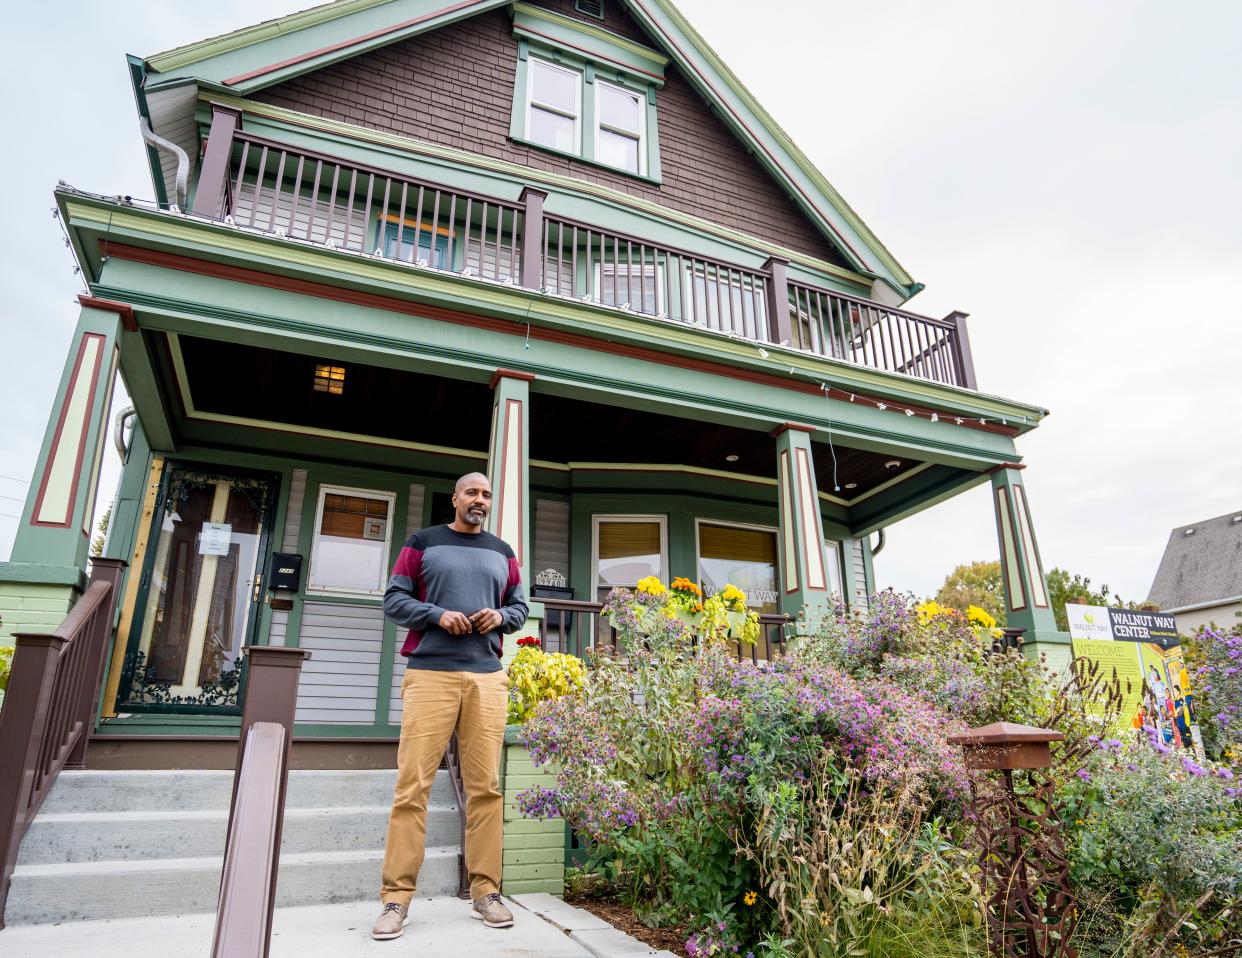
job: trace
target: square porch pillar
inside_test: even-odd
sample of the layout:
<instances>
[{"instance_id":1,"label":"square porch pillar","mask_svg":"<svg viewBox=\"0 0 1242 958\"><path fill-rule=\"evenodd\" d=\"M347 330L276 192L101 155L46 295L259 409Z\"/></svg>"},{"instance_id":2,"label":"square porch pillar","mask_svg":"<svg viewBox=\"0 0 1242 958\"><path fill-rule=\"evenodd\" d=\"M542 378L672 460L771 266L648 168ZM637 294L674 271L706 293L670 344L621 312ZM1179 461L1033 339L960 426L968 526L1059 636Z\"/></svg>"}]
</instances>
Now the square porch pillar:
<instances>
[{"instance_id":1,"label":"square porch pillar","mask_svg":"<svg viewBox=\"0 0 1242 958\"><path fill-rule=\"evenodd\" d=\"M118 365L121 328L132 326L134 316L128 306L86 296L79 297L82 309L70 346L8 563L0 563L0 611L6 635L15 629L39 631L57 626L82 590L84 584L98 480L109 429L110 406Z\"/></svg>"},{"instance_id":2,"label":"square porch pillar","mask_svg":"<svg viewBox=\"0 0 1242 958\"><path fill-rule=\"evenodd\" d=\"M773 432L777 445L779 520L783 553L783 575L780 590L780 610L794 616L804 610L808 613L827 607L831 596L824 534L814 470L811 443L812 427L787 423Z\"/></svg>"},{"instance_id":3,"label":"square porch pillar","mask_svg":"<svg viewBox=\"0 0 1242 958\"><path fill-rule=\"evenodd\" d=\"M541 610L530 598L531 581L531 506L529 490L529 384L534 378L533 374L498 368L491 381L494 397L488 471L493 493L493 502L487 529L510 545L517 559L531 611L527 625L518 634L506 638L504 658L506 662L516 653L515 639L521 635L537 635Z\"/></svg>"},{"instance_id":4,"label":"square porch pillar","mask_svg":"<svg viewBox=\"0 0 1242 958\"><path fill-rule=\"evenodd\" d=\"M1057 629L1046 578L1042 566L1021 474L1022 464L1011 463L997 467L991 474L1008 627L1024 629L1024 647L1029 655L1047 654L1051 667L1058 669L1069 663L1069 637Z\"/></svg>"}]
</instances>

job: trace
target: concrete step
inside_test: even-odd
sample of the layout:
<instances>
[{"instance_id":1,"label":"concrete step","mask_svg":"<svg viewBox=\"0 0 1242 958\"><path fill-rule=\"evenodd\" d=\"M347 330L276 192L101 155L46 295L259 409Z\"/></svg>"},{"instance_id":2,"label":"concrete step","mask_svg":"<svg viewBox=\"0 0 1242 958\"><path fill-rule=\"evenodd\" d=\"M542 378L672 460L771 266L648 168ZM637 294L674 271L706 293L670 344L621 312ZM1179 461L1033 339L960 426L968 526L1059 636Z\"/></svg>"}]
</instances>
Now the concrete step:
<instances>
[{"instance_id":1,"label":"concrete step","mask_svg":"<svg viewBox=\"0 0 1242 958\"><path fill-rule=\"evenodd\" d=\"M189 914L216 910L222 857L197 857L151 861L116 861L18 866L14 871L5 918L9 927L79 920ZM277 905L281 907L378 899L383 852L368 850L282 854L277 891ZM456 848L429 848L420 876L418 897L454 894L457 886L458 857Z\"/></svg>"},{"instance_id":2,"label":"concrete step","mask_svg":"<svg viewBox=\"0 0 1242 958\"><path fill-rule=\"evenodd\" d=\"M152 770L98 771L63 771L41 810L46 814L148 811L202 811L227 809L231 798L233 772L209 770ZM350 770L294 771L290 773L287 808L357 807L387 806L391 804L396 778L396 769L383 770ZM449 806L454 800L448 773L442 769L437 773L430 804Z\"/></svg>"},{"instance_id":3,"label":"concrete step","mask_svg":"<svg viewBox=\"0 0 1242 958\"><path fill-rule=\"evenodd\" d=\"M41 813L29 828L20 848L18 863L31 865L185 858L223 855L226 834L228 809L201 811L158 811ZM287 808L284 822L282 854L295 854L322 851L353 851L384 848L390 806L361 807ZM461 822L455 805L430 805L427 813L427 846L458 846Z\"/></svg>"}]
</instances>

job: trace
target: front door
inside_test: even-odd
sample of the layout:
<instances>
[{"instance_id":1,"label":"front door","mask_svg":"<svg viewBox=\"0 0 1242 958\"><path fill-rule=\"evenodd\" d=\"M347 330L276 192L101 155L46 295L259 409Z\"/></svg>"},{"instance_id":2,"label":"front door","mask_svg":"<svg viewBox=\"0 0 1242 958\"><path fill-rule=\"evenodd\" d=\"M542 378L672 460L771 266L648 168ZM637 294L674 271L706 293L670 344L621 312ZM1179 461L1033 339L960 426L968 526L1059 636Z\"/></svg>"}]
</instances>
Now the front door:
<instances>
[{"instance_id":1,"label":"front door","mask_svg":"<svg viewBox=\"0 0 1242 958\"><path fill-rule=\"evenodd\" d=\"M172 465L165 474L140 587L137 610L130 630L118 712L238 712L242 672L241 647L252 642L257 625L277 476Z\"/></svg>"}]
</instances>

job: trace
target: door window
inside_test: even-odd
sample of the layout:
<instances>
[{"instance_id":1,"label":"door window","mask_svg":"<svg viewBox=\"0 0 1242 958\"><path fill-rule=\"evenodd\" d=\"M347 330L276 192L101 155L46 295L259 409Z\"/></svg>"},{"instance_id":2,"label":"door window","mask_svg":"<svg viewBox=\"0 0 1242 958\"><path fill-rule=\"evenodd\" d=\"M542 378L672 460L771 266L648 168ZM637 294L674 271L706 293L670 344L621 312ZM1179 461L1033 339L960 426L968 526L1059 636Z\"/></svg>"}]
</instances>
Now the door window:
<instances>
[{"instance_id":1,"label":"door window","mask_svg":"<svg viewBox=\"0 0 1242 958\"><path fill-rule=\"evenodd\" d=\"M159 710L168 707L237 707L242 645L249 643L261 584L258 580L273 483L266 479L208 474L174 466L170 473L149 565L143 610L136 638L127 657L127 691L122 709Z\"/></svg>"}]
</instances>

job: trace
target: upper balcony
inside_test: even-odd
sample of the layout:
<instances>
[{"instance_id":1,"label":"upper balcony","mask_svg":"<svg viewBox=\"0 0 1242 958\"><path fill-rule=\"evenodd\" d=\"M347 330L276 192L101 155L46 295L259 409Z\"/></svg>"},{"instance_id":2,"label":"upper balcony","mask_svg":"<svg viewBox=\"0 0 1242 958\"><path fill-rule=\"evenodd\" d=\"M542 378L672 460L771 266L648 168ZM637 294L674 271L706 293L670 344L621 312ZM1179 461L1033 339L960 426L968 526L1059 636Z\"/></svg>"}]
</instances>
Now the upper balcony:
<instances>
[{"instance_id":1,"label":"upper balcony","mask_svg":"<svg viewBox=\"0 0 1242 958\"><path fill-rule=\"evenodd\" d=\"M954 313L943 319L923 316L789 276L786 262L771 257L759 268L726 261L545 211L546 192L527 187L517 201L465 190L281 142L227 125L215 125L204 156L194 211L241 228L408 264L415 267L460 274L644 315L663 322L696 326L759 345L773 344L857 365L972 390L976 385L964 314Z\"/></svg>"}]
</instances>

